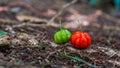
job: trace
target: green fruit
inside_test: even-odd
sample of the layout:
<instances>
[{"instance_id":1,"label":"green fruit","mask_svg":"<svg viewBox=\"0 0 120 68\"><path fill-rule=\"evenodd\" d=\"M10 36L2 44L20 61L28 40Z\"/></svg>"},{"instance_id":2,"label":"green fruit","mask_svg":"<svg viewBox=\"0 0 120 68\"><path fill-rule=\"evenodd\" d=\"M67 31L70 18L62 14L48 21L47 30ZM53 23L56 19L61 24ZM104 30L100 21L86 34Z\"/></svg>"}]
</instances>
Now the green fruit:
<instances>
[{"instance_id":1,"label":"green fruit","mask_svg":"<svg viewBox=\"0 0 120 68\"><path fill-rule=\"evenodd\" d=\"M54 39L55 43L63 44L64 43L68 42L71 36L70 30L69 32L67 29L61 29L61 30L55 33L54 35Z\"/></svg>"}]
</instances>

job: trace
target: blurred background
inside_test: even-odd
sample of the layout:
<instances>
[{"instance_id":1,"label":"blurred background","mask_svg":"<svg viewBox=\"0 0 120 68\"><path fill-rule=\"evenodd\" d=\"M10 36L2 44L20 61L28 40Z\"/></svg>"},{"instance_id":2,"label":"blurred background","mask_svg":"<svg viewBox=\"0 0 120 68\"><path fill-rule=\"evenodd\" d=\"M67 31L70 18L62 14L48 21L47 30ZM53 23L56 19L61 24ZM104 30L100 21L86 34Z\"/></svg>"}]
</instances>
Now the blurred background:
<instances>
[{"instance_id":1,"label":"blurred background","mask_svg":"<svg viewBox=\"0 0 120 68\"><path fill-rule=\"evenodd\" d=\"M0 0L0 11L1 15L0 17L7 17L3 15L7 15L8 18L10 15L10 19L14 19L17 20L16 17L17 19L16 15L31 15L47 19L48 20L50 20L54 15L58 13L58 12L62 7L64 5L72 1L73 0L48 0L50 1L46 0ZM104 13L110 15L109 17L112 18L110 17L117 18L117 20L120 16L120 4L119 0L107 0L103 1L99 0L77 0L77 2L75 4L71 5L67 8L65 8L63 12L57 17L56 16L55 21L58 21L60 19L66 22L70 22L73 18L78 17L77 19L82 19L81 21L85 20L89 22L93 22L96 21L99 16L103 14L100 13ZM85 23L86 26L89 23ZM99 9L99 13L98 11ZM116 20L115 18L114 20Z\"/></svg>"},{"instance_id":2,"label":"blurred background","mask_svg":"<svg viewBox=\"0 0 120 68\"><path fill-rule=\"evenodd\" d=\"M120 10L120 4L119 0L107 0L103 1L99 0L79 0L75 3L78 4L82 5L80 6L78 7L81 7L83 5L86 5L86 7L100 9L104 11L106 11L114 15L114 14L118 15L120 13L118 13ZM8 3L17 2L15 1L23 2L30 5L39 9L43 9L43 7L49 8L47 7L51 8L49 7L54 8L51 6L54 6L55 7L54 5L60 5L64 3L67 3L73 0L59 0L61 1L57 0L58 1L54 0L48 0L50 1L44 0L45 1L41 0L34 0L36 1L32 0L0 0L0 5L2 6L3 5L7 5ZM52 5L50 6L48 5ZM56 6L57 7L59 6Z\"/></svg>"}]
</instances>

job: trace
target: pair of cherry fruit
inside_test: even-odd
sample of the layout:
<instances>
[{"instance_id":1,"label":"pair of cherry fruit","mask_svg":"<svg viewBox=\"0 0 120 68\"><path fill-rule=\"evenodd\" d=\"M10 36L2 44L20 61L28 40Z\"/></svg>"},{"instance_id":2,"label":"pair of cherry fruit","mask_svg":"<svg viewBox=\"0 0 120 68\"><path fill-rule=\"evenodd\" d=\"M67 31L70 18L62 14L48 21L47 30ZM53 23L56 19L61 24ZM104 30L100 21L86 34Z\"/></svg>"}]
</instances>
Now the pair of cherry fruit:
<instances>
[{"instance_id":1,"label":"pair of cherry fruit","mask_svg":"<svg viewBox=\"0 0 120 68\"><path fill-rule=\"evenodd\" d=\"M60 30L55 33L54 36L54 42L60 44L62 44L68 42L70 39L71 44L76 48L85 49L89 47L91 43L91 35L90 37L89 33L85 32L79 30L75 32L72 34L71 33L69 30L61 28L61 21L60 24Z\"/></svg>"}]
</instances>

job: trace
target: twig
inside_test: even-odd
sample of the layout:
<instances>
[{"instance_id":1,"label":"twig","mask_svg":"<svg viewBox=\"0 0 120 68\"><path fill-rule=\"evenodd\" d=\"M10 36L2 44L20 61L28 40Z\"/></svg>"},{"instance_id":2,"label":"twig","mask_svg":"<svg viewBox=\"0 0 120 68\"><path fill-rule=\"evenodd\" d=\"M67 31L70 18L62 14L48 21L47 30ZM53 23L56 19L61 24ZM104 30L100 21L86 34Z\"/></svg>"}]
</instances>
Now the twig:
<instances>
[{"instance_id":1,"label":"twig","mask_svg":"<svg viewBox=\"0 0 120 68\"><path fill-rule=\"evenodd\" d=\"M20 23L22 24L13 25L12 28L21 27L27 25L29 23Z\"/></svg>"},{"instance_id":2,"label":"twig","mask_svg":"<svg viewBox=\"0 0 120 68\"><path fill-rule=\"evenodd\" d=\"M60 48L59 50L55 50L55 51L48 53L50 54L46 57L48 60L49 57L57 52L60 52L61 50Z\"/></svg>"},{"instance_id":3,"label":"twig","mask_svg":"<svg viewBox=\"0 0 120 68\"><path fill-rule=\"evenodd\" d=\"M47 62L49 62L49 60L48 60L50 56L51 56L56 53L61 51L61 49L57 50L54 51L49 53L45 60Z\"/></svg>"},{"instance_id":4,"label":"twig","mask_svg":"<svg viewBox=\"0 0 120 68\"><path fill-rule=\"evenodd\" d=\"M56 15L51 18L48 22L48 25L52 24L50 23L53 22L55 19L56 18L60 15L61 15L64 10L71 5L77 2L77 0L74 0L70 2L71 3L66 4L60 9Z\"/></svg>"}]
</instances>

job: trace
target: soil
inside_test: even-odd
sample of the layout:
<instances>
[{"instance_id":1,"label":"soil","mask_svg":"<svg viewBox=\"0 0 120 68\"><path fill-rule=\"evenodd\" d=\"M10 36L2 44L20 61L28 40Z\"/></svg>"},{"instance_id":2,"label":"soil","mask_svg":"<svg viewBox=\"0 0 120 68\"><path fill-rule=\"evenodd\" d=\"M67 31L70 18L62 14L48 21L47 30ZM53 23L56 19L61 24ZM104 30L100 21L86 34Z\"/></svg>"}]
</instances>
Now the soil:
<instances>
[{"instance_id":1,"label":"soil","mask_svg":"<svg viewBox=\"0 0 120 68\"><path fill-rule=\"evenodd\" d=\"M36 47L35 48L33 44L32 46L34 47L25 47L28 45L23 43L22 46L12 44L12 43L8 45L0 46L0 68L81 68L89 68L89 66L81 62L76 61L72 59L70 59L63 57L60 56L60 53L64 53L70 56L77 56L86 61L97 66L97 68L120 68L120 27L119 30L113 29L103 29L103 27L97 27L93 25L95 24L91 24L91 25L83 27L83 31L87 32L91 35L92 39L92 43L90 47L87 49L78 49L74 48L70 42L63 44L58 44L54 43L53 36L55 32L59 30L59 27L49 26L29 26L29 25L18 27L12 28L15 33L15 36L9 39L12 40L18 36L19 34L16 33L24 33L38 41L38 46ZM9 12L0 12L0 18L14 20L15 20L18 22L0 23L0 29L12 34L10 30L9 29L7 30L8 26L10 26L11 27L15 25L24 23L24 20L23 22L17 21L15 15L17 14L14 14L8 11ZM97 21L92 23L98 23L99 25L103 24L104 25L111 26L115 28L120 26L120 23L116 23L106 19L103 17L102 17ZM85 11L89 10L90 12L87 13L83 12L83 14L85 14L94 13L92 12L96 10L90 9L88 9L83 7L79 7L84 9L83 10L78 9L79 4L76 5L74 5L70 8L75 8L75 6L77 11L77 8L79 12ZM23 11L19 12L19 14L26 15L28 15L27 12L29 13L29 15L40 17L44 17L42 16L38 16L34 14L23 9ZM57 10L61 7L60 6L52 5L51 7ZM61 2L59 3L64 4L66 3L62 1L64 0L59 0L54 2ZM41 3L48 3L50 2L40 0ZM74 30L68 29L72 33L78 29ZM47 5L47 8L43 8L47 10L49 5L51 5L51 1L50 4ZM30 4L34 5L34 9L37 6L29 2ZM101 22L101 19L104 19L104 22ZM41 7L38 8L42 11L43 11ZM65 15L60 16L64 18ZM49 17L46 17L46 19L49 19ZM32 23L36 23L37 22L30 22ZM40 21L38 24L42 24L41 23ZM27 40L25 42L29 40L27 38ZM8 36L11 37L12 35ZM44 24L44 22L42 23L43 24ZM58 24L60 23L55 23Z\"/></svg>"}]
</instances>

